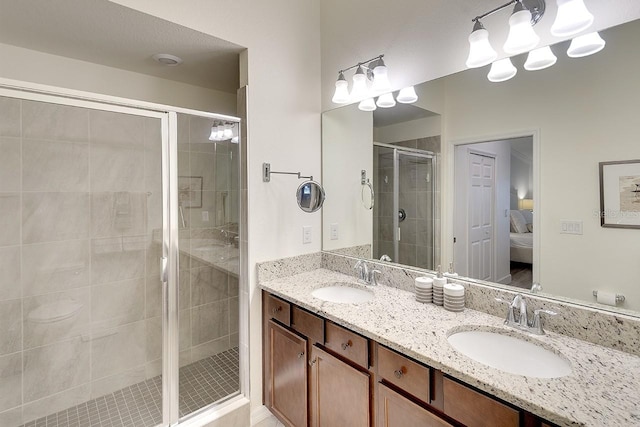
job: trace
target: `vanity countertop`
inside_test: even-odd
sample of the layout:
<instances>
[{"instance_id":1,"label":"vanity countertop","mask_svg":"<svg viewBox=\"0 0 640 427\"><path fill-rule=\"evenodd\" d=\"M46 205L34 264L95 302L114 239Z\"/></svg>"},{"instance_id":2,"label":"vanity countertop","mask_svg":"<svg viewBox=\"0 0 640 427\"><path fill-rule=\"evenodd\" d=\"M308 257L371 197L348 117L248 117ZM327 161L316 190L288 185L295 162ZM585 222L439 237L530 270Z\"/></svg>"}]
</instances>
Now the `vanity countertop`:
<instances>
[{"instance_id":1,"label":"vanity countertop","mask_svg":"<svg viewBox=\"0 0 640 427\"><path fill-rule=\"evenodd\" d=\"M259 283L262 289L348 328L482 390L561 426L583 425L588 426L640 426L640 357L551 332L541 337L517 331L504 325L503 319L484 313L468 309L458 313L446 311L443 307L416 302L413 293L386 286L366 287L374 292L374 298L369 302L358 304L343 304L327 302L311 296L313 290L335 282L347 282L360 287L353 277L325 269L319 269ZM454 350L447 341L448 334L460 330L493 330L497 329L539 344L566 357L571 364L573 374L560 378L548 379L527 377L506 373L470 359Z\"/></svg>"}]
</instances>

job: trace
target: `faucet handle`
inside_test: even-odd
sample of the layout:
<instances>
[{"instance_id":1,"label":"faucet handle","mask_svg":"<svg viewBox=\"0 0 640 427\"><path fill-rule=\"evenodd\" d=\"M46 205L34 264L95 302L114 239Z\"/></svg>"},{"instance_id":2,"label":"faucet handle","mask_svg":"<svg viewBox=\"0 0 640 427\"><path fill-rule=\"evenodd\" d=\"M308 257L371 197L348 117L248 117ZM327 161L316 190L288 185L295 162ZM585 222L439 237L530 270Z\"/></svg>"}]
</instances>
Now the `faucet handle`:
<instances>
[{"instance_id":1,"label":"faucet handle","mask_svg":"<svg viewBox=\"0 0 640 427\"><path fill-rule=\"evenodd\" d=\"M499 298L493 298L498 302L505 304L508 306L507 313L504 323L508 325L514 324L515 320L512 307L512 302Z\"/></svg>"},{"instance_id":2,"label":"faucet handle","mask_svg":"<svg viewBox=\"0 0 640 427\"><path fill-rule=\"evenodd\" d=\"M540 316L541 313L548 314L546 315L554 316L558 314L558 313L551 310L543 309L535 309L534 312L534 318L533 323L531 327L531 332L538 335L544 335L545 332L542 327L542 322Z\"/></svg>"},{"instance_id":3,"label":"faucet handle","mask_svg":"<svg viewBox=\"0 0 640 427\"><path fill-rule=\"evenodd\" d=\"M378 284L378 279L379 277L375 275L380 275L381 273L382 272L376 269L374 269L369 272L369 281L370 285L377 286Z\"/></svg>"}]
</instances>

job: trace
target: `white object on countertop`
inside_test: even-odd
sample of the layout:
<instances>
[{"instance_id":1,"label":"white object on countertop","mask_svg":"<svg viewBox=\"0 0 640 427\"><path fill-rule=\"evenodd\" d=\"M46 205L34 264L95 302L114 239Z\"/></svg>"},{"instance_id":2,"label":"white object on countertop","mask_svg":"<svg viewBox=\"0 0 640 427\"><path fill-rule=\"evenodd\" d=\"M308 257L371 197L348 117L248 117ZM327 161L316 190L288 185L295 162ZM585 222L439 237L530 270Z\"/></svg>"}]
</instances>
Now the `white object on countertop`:
<instances>
[{"instance_id":1,"label":"white object on countertop","mask_svg":"<svg viewBox=\"0 0 640 427\"><path fill-rule=\"evenodd\" d=\"M429 277L423 276L425 277L417 277L415 280L415 287L418 288L428 289L432 288L434 281L434 279Z\"/></svg>"},{"instance_id":2,"label":"white object on countertop","mask_svg":"<svg viewBox=\"0 0 640 427\"><path fill-rule=\"evenodd\" d=\"M445 285L444 286L444 294L450 296L464 296L465 292L465 290L464 286L457 284L447 284Z\"/></svg>"}]
</instances>

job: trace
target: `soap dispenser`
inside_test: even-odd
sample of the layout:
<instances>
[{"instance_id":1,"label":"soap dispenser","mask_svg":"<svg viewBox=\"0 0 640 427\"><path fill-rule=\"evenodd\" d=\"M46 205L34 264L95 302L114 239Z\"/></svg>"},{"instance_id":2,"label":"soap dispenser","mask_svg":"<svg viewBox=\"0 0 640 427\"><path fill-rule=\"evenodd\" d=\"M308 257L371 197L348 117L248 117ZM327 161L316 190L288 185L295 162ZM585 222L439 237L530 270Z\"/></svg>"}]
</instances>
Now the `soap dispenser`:
<instances>
[{"instance_id":1,"label":"soap dispenser","mask_svg":"<svg viewBox=\"0 0 640 427\"><path fill-rule=\"evenodd\" d=\"M445 276L449 278L457 278L458 276L458 274L454 272L453 262L450 262L448 272L444 273L444 277Z\"/></svg>"}]
</instances>

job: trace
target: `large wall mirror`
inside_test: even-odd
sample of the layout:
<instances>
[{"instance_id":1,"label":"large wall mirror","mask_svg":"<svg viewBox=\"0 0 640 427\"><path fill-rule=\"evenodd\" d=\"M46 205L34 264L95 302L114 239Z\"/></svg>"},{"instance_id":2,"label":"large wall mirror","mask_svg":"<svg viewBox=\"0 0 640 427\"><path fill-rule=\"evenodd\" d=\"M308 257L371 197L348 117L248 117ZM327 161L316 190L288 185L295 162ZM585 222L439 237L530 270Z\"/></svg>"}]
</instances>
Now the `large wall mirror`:
<instances>
[{"instance_id":1,"label":"large wall mirror","mask_svg":"<svg viewBox=\"0 0 640 427\"><path fill-rule=\"evenodd\" d=\"M600 32L607 43L603 51L585 58L567 58L568 41L551 46L558 60L554 67L534 72L524 71L525 54L512 59L519 72L512 80L494 84L487 80L488 67L469 70L415 86L420 100L415 104L370 112L359 111L353 104L323 113L323 181L328 197L323 209L323 250L385 260L430 270L453 263L456 271L466 277L529 290L534 281L542 284L543 294L586 303L596 303L593 291L609 291L626 296L624 303L608 309L640 314L640 260L639 256L640 230L600 227L599 162L640 159L637 124L640 94L636 70L640 68L640 55L634 43L640 38L640 21L634 21ZM376 194L373 210L362 204L362 170L367 174Z\"/></svg>"}]
</instances>

